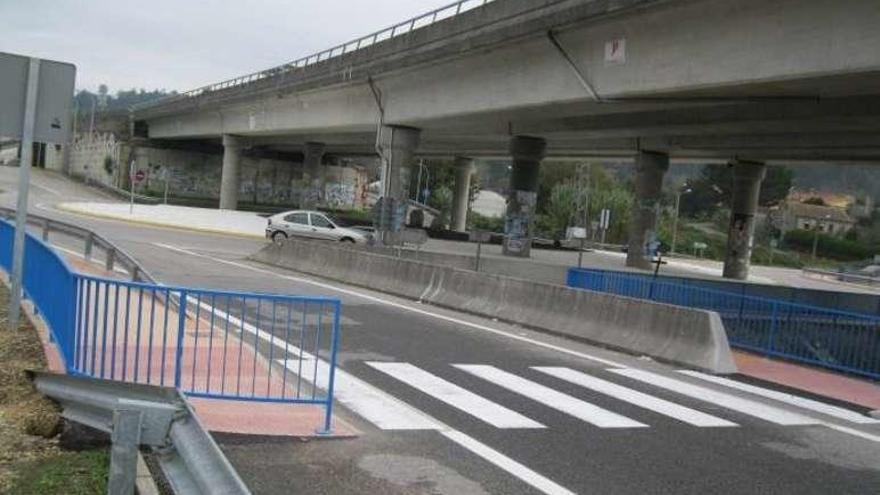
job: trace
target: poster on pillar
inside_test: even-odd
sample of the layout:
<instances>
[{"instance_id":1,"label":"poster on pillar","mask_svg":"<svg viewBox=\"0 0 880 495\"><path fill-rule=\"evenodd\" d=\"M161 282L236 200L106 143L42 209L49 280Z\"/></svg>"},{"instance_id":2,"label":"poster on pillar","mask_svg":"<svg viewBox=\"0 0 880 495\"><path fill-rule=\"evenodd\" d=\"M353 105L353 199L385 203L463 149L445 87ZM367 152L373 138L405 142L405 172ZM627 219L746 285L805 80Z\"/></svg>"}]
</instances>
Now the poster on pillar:
<instances>
[{"instance_id":1,"label":"poster on pillar","mask_svg":"<svg viewBox=\"0 0 880 495\"><path fill-rule=\"evenodd\" d=\"M529 252L532 235L531 228L537 197L537 192L517 190L513 196L510 211L507 216L505 224L505 251L509 253L518 254L525 254Z\"/></svg>"}]
</instances>

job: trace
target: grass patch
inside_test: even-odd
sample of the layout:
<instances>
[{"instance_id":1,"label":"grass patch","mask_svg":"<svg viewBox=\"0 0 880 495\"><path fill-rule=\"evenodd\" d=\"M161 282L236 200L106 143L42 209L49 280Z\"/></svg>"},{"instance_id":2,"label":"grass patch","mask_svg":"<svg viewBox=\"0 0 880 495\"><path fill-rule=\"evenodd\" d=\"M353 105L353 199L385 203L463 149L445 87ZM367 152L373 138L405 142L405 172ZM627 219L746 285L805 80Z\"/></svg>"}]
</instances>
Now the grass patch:
<instances>
[{"instance_id":1,"label":"grass patch","mask_svg":"<svg viewBox=\"0 0 880 495\"><path fill-rule=\"evenodd\" d=\"M18 495L94 495L105 494L107 490L107 478L109 462L109 452L106 448L88 451L76 452L60 452L44 458L19 465L18 475L9 492Z\"/></svg>"},{"instance_id":2,"label":"grass patch","mask_svg":"<svg viewBox=\"0 0 880 495\"><path fill-rule=\"evenodd\" d=\"M28 369L41 370L46 369L45 355L37 331L23 314L18 329L8 329L8 318L9 289L0 283L0 493L57 495L64 494L97 494L106 492L106 480L109 468L108 451L66 452L59 448L57 438L60 422L59 410L55 404L37 392L23 372Z\"/></svg>"}]
</instances>

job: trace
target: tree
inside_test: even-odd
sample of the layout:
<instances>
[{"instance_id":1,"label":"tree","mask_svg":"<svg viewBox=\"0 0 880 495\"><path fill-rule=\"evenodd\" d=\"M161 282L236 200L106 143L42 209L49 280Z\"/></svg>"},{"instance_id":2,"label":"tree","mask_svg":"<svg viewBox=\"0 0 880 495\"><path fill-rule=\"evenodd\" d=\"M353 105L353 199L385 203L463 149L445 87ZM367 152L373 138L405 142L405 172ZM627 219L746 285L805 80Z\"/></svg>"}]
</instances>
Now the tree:
<instances>
[{"instance_id":1,"label":"tree","mask_svg":"<svg viewBox=\"0 0 880 495\"><path fill-rule=\"evenodd\" d=\"M731 203L734 177L734 169L732 165L722 164L708 164L703 167L698 177L687 181L691 192L681 196L681 215L691 217L698 217L711 216L718 208L729 208ZM759 201L760 206L772 206L777 204L787 197L793 183L794 173L790 168L783 166L769 166L761 186Z\"/></svg>"}]
</instances>

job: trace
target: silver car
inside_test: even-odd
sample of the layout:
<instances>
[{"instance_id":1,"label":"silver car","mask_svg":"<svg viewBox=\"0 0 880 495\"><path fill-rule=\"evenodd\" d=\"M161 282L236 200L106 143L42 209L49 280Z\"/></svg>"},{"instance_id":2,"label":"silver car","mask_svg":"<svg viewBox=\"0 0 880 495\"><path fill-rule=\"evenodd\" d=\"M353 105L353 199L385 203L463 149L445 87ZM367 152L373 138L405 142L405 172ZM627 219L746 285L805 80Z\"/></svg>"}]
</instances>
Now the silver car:
<instances>
[{"instance_id":1,"label":"silver car","mask_svg":"<svg viewBox=\"0 0 880 495\"><path fill-rule=\"evenodd\" d=\"M364 231L343 227L324 213L313 211L298 210L280 213L269 217L266 229L266 237L276 243L282 243L289 237L299 237L312 239L327 240L356 244L367 244L370 239L370 234Z\"/></svg>"}]
</instances>

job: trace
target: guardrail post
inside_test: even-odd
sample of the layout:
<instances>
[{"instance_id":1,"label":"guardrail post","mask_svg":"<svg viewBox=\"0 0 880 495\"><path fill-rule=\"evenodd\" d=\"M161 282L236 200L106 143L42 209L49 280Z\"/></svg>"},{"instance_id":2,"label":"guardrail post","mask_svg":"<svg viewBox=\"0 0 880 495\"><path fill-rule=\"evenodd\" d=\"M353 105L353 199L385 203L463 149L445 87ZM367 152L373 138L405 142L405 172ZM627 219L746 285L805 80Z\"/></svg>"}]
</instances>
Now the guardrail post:
<instances>
[{"instance_id":1,"label":"guardrail post","mask_svg":"<svg viewBox=\"0 0 880 495\"><path fill-rule=\"evenodd\" d=\"M49 219L44 219L43 221L42 240L45 242L49 242L50 223Z\"/></svg>"},{"instance_id":2,"label":"guardrail post","mask_svg":"<svg viewBox=\"0 0 880 495\"><path fill-rule=\"evenodd\" d=\"M181 291L179 299L178 316L178 329L175 358L174 383L175 388L180 389L181 384L183 345L183 340L185 333L187 298L187 291ZM194 352L198 352L194 348Z\"/></svg>"},{"instance_id":3,"label":"guardrail post","mask_svg":"<svg viewBox=\"0 0 880 495\"><path fill-rule=\"evenodd\" d=\"M140 443L142 423L142 412L135 410L116 410L114 412L109 480L107 494L112 495L130 495L134 493L136 476L138 453L138 447Z\"/></svg>"},{"instance_id":4,"label":"guardrail post","mask_svg":"<svg viewBox=\"0 0 880 495\"><path fill-rule=\"evenodd\" d=\"M94 241L94 235L90 232L85 239L84 255L86 262L91 261L92 254Z\"/></svg>"},{"instance_id":5,"label":"guardrail post","mask_svg":"<svg viewBox=\"0 0 880 495\"><path fill-rule=\"evenodd\" d=\"M115 248L108 248L106 252L106 263L105 267L107 271L112 272L114 269L115 262L116 252Z\"/></svg>"}]
</instances>

